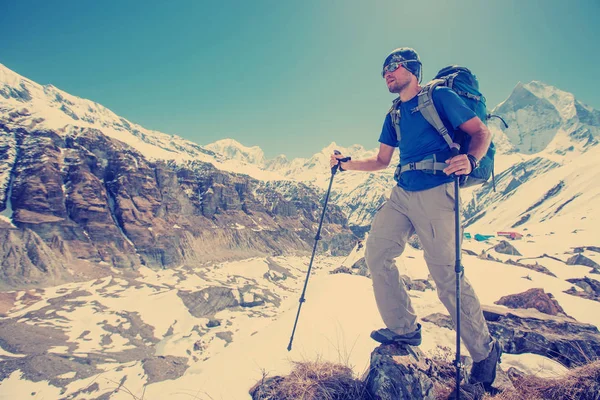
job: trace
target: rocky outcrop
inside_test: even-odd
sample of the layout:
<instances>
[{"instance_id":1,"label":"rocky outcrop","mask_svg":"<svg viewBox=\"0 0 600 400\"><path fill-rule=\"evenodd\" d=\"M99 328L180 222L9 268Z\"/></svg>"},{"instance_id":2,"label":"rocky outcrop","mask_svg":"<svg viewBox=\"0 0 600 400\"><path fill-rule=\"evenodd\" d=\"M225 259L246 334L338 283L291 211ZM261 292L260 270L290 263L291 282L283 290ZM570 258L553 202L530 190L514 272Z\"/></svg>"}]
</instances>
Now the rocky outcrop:
<instances>
[{"instance_id":1,"label":"rocky outcrop","mask_svg":"<svg viewBox=\"0 0 600 400\"><path fill-rule=\"evenodd\" d=\"M430 368L423 353L417 348L393 345L378 347L372 352L369 371L365 381L367 389L372 398L384 400L410 400L421 399L434 400L434 384L429 375Z\"/></svg>"},{"instance_id":2,"label":"rocky outcrop","mask_svg":"<svg viewBox=\"0 0 600 400\"><path fill-rule=\"evenodd\" d=\"M147 384L158 382L171 379L176 379L182 376L189 366L187 364L187 358L183 357L167 356L153 356L142 361L142 365L147 377Z\"/></svg>"},{"instance_id":3,"label":"rocky outcrop","mask_svg":"<svg viewBox=\"0 0 600 400\"><path fill-rule=\"evenodd\" d=\"M545 293L543 289L539 288L533 288L521 293L505 296L504 296L494 303L496 304L503 305L513 309L527 309L532 308L549 315L561 315L566 316L566 314L554 297L549 293Z\"/></svg>"},{"instance_id":4,"label":"rocky outcrop","mask_svg":"<svg viewBox=\"0 0 600 400\"><path fill-rule=\"evenodd\" d=\"M44 242L39 235L30 229L0 228L0 289L7 289L11 287L26 287L41 281L61 283L69 275L66 260L62 259L59 254L51 249L50 245Z\"/></svg>"},{"instance_id":5,"label":"rocky outcrop","mask_svg":"<svg viewBox=\"0 0 600 400\"><path fill-rule=\"evenodd\" d=\"M427 290L435 290L434 286L426 279L412 279L406 275L401 275L401 278L407 290L412 290L419 291L423 292Z\"/></svg>"},{"instance_id":6,"label":"rocky outcrop","mask_svg":"<svg viewBox=\"0 0 600 400\"><path fill-rule=\"evenodd\" d=\"M310 251L322 209L322 193L306 185L289 182L264 182L242 175L217 170L211 164L194 161L183 164L149 160L136 150L93 129L79 129L67 134L50 131L29 131L0 126L0 131L13 137L13 156L2 146L0 157L0 170L10 173L9 184L0 185L0 210L11 209L13 225L2 223L0 233L4 239L0 254L2 281L6 286L17 287L33 284L50 284L110 273L108 266L131 271L143 265L153 268L166 268L183 265L198 266L206 262L265 255L306 254ZM329 203L325 217L320 250L336 255L350 251L352 233L348 228L346 219L338 207Z\"/></svg>"},{"instance_id":7,"label":"rocky outcrop","mask_svg":"<svg viewBox=\"0 0 600 400\"><path fill-rule=\"evenodd\" d=\"M482 305L483 313L488 325L491 335L501 342L504 353L515 354L533 353L552 359L570 368L575 366L587 364L591 360L597 359L600 355L600 333L595 326L578 322L568 317L544 314L533 309L521 310L509 310L496 306ZM436 313L422 319L442 327L452 329L453 323L449 315Z\"/></svg>"},{"instance_id":8,"label":"rocky outcrop","mask_svg":"<svg viewBox=\"0 0 600 400\"><path fill-rule=\"evenodd\" d=\"M586 364L590 360L600 357L600 333L595 326L578 322L564 316L553 316L541 313L535 310L508 310L495 306L482 306L492 336L499 338L503 345L503 352L512 354L534 353L553 359L568 367Z\"/></svg>"},{"instance_id":9,"label":"rocky outcrop","mask_svg":"<svg viewBox=\"0 0 600 400\"><path fill-rule=\"evenodd\" d=\"M191 314L196 317L200 318L212 316L218 312L227 308L239 306L240 302L234 294L234 289L223 287L210 287L196 292L182 291L178 291L178 295L186 306Z\"/></svg>"},{"instance_id":10,"label":"rocky outcrop","mask_svg":"<svg viewBox=\"0 0 600 400\"><path fill-rule=\"evenodd\" d=\"M553 273L547 268L540 264L536 261L535 264L529 264L523 263L516 261L511 260L513 259L509 259L504 262L506 264L524 267L525 268L530 269L537 272L543 273L550 276L556 277L557 276Z\"/></svg>"},{"instance_id":11,"label":"rocky outcrop","mask_svg":"<svg viewBox=\"0 0 600 400\"><path fill-rule=\"evenodd\" d=\"M596 301L600 301L600 281L587 277L579 278L567 279L568 282L573 283L584 291L578 291L574 287L564 292L566 293Z\"/></svg>"},{"instance_id":12,"label":"rocky outcrop","mask_svg":"<svg viewBox=\"0 0 600 400\"><path fill-rule=\"evenodd\" d=\"M590 267L596 269L596 268L600 268L600 265L594 261L587 257L582 254L577 254L571 257L566 261L567 265L581 265Z\"/></svg>"},{"instance_id":13,"label":"rocky outcrop","mask_svg":"<svg viewBox=\"0 0 600 400\"><path fill-rule=\"evenodd\" d=\"M501 242L494 246L494 250L499 253L511 255L517 255L521 256L522 254L511 244L504 240L501 241Z\"/></svg>"}]
</instances>

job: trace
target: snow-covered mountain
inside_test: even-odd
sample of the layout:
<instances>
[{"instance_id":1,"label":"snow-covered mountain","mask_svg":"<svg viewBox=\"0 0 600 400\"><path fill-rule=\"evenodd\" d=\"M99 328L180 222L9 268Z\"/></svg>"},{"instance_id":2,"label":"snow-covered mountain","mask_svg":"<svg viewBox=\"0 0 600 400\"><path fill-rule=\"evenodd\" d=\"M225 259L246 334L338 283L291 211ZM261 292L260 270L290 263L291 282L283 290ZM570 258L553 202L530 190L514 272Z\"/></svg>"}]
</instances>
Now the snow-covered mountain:
<instances>
[{"instance_id":1,"label":"snow-covered mountain","mask_svg":"<svg viewBox=\"0 0 600 400\"><path fill-rule=\"evenodd\" d=\"M558 186L562 195L556 196L555 201L568 202L569 206L560 208L555 215L567 213L570 209L593 214L595 210L577 206L595 197L597 193L596 187L581 188L579 181L594 182L600 168L593 162L600 150L596 145L600 137L600 112L578 101L574 95L538 81L534 81L527 84L518 83L507 99L492 110L493 114L501 115L510 127L506 128L498 120L492 119L489 124L497 150L495 171L496 177L496 192L491 182L481 187L463 190L466 222L470 225L478 221L478 227L503 221L504 228L511 228L521 217L494 217L490 209L504 209L504 200L513 197L524 204L524 210L532 206L532 211L529 215L530 221L546 221L550 219L546 214L535 216L545 207L534 206L540 196ZM369 173L351 171L336 174L330 201L342 207L352 225L368 227L374 211L384 200L393 184L393 174L397 157L387 170ZM357 145L346 149L333 143L307 160L302 158L280 163L270 169L281 175L326 189L330 179L328 159L335 149L356 159L375 156L377 149L367 150ZM588 221L597 221L591 215L582 214ZM571 198L582 190L587 194ZM524 184L531 181L531 188ZM354 229L360 233L366 229Z\"/></svg>"},{"instance_id":2,"label":"snow-covered mountain","mask_svg":"<svg viewBox=\"0 0 600 400\"><path fill-rule=\"evenodd\" d=\"M265 167L265 161L264 152L257 146L247 147L232 139L221 139L204 147L208 149L221 154L229 159L241 161L246 163L253 164L263 168Z\"/></svg>"},{"instance_id":3,"label":"snow-covered mountain","mask_svg":"<svg viewBox=\"0 0 600 400\"><path fill-rule=\"evenodd\" d=\"M108 136L129 144L150 158L173 159L183 160L188 159L210 162L218 161L219 156L213 152L180 137L150 130L117 115L107 108L93 101L77 97L65 92L50 84L42 85L23 77L0 64L0 115L3 123L9 123L13 126L21 126L27 129L50 129L63 134L70 132L77 127L98 129Z\"/></svg>"},{"instance_id":4,"label":"snow-covered mountain","mask_svg":"<svg viewBox=\"0 0 600 400\"><path fill-rule=\"evenodd\" d=\"M346 149L333 143L309 158L288 160L283 155L267 161L260 149L228 140L204 146L159 132L150 131L121 118L99 104L67 94L50 85L41 86L0 66L0 122L11 129L0 128L0 202L6 215L0 218L4 247L10 237L26 245L5 249L8 259L45 259L54 251L67 256L50 261L64 264L64 274L76 264L84 272L94 266L82 253L94 254L111 275L52 287L0 292L0 393L7 398L149 398L248 399L247 390L266 373L287 373L292 361L318 358L352 364L356 375L364 371L374 344L367 334L381 325L368 278L328 272L357 258L317 256L293 351L286 352L309 257L262 257L232 262L210 261L200 268L185 264L170 268L176 254L187 261L198 249L213 253L216 247L235 244L245 252L268 239L268 245L311 241L320 208L316 194L294 180L325 188L331 177L328 160L334 149L358 159L376 154L357 145ZM508 265L509 256L495 251L501 237L484 242L465 240L464 249L491 257L464 256L465 269L483 304L492 304L502 296L542 287L576 320L600 326L600 303L583 297L586 288L573 289L572 278L597 277L593 269L567 262L581 255L598 264L599 212L594 208L600 198L598 157L598 112L577 102L574 96L538 82L518 86L509 98L495 109L511 126L506 130L491 122L497 147L496 192L491 185L464 191L467 228L473 232L489 233L514 228L527 235L515 245L524 257ZM344 172L336 174L331 201L344 207L354 224L366 226L392 186L392 168L375 173ZM425 333L422 349L429 354L454 345L454 332L422 320ZM428 273L421 251L409 246L399 263L410 278L427 279ZM445 311L433 290L411 293L419 317ZM548 359L525 355L506 355L502 362L534 373L548 367ZM161 264L117 270L105 261L122 255L157 261ZM196 164L196 160L210 162L218 169L240 171L270 182L255 182ZM331 236L350 242L340 234L345 219L332 207L327 215L340 217L327 227ZM527 267L526 259L538 259L554 276ZM10 225L13 205L19 212L26 230ZM34 273L48 273L44 263L31 266ZM561 373L565 369L555 364L544 374ZM282 238L279 224L295 235ZM298 210L310 212L308 216L294 216ZM9 204L12 197L26 205ZM21 193L12 196L10 187Z\"/></svg>"},{"instance_id":5,"label":"snow-covered mountain","mask_svg":"<svg viewBox=\"0 0 600 400\"><path fill-rule=\"evenodd\" d=\"M600 112L578 101L573 94L561 90L537 81L533 81L526 84L518 83L507 100L498 105L492 112L501 115L510 126L504 131L517 152L531 154L542 152L555 152L562 155L572 151L580 152L597 143L600 136Z\"/></svg>"},{"instance_id":6,"label":"snow-covered mountain","mask_svg":"<svg viewBox=\"0 0 600 400\"><path fill-rule=\"evenodd\" d=\"M272 180L299 181L325 190L331 177L328 161L334 148L356 159L374 156L377 151L377 138L374 134L372 150L356 145L345 148L332 143L309 158L299 158L288 160L284 154L268 160L258 146L248 147L232 139L225 139L203 146L175 136L148 130L122 118L97 103L70 95L51 85L43 86L29 80L0 65L0 116L3 121L30 128L49 128L65 134L81 127L95 128L112 137L129 144L150 158L173 160L184 163L188 160L206 161L225 171L242 172L260 180ZM574 95L538 81L525 84L518 83L508 98L491 111L507 120L509 129L492 119L489 124L497 149L495 174L498 192L491 191L491 184L464 191L465 215L468 223L484 223L491 214L488 210L503 201L510 192L512 196L520 192L516 188L528 181L539 179L553 187L559 184L558 174L546 173L580 161L580 156L596 148L600 134L600 112L578 101ZM335 177L330 201L342 207L351 225L368 227L374 211L384 200L393 184L394 159L389 169L373 173L351 172L338 173ZM591 165L582 174L593 173L595 166ZM571 193L568 180L562 193Z\"/></svg>"}]
</instances>

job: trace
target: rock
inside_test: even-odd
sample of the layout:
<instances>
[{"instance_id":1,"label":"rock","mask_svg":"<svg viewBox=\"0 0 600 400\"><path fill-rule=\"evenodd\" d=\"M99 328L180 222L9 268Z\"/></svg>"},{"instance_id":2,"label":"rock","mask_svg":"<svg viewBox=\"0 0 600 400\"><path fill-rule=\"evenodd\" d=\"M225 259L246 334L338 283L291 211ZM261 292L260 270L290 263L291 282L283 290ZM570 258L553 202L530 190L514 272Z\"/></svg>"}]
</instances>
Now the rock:
<instances>
[{"instance_id":1,"label":"rock","mask_svg":"<svg viewBox=\"0 0 600 400\"><path fill-rule=\"evenodd\" d=\"M454 330L454 323L452 319L449 315L441 313L433 313L421 319L425 322L429 322L441 327L452 330Z\"/></svg>"},{"instance_id":2,"label":"rock","mask_svg":"<svg viewBox=\"0 0 600 400\"><path fill-rule=\"evenodd\" d=\"M233 341L233 332L229 331L224 331L226 332L217 332L215 336L225 341L226 342L225 347Z\"/></svg>"},{"instance_id":3,"label":"rock","mask_svg":"<svg viewBox=\"0 0 600 400\"><path fill-rule=\"evenodd\" d=\"M575 283L579 287L583 289L583 292L577 290L574 286L564 292L572 295L584 298L591 300L600 302L600 282L594 279L587 277L582 278L584 279L577 278L571 279L567 279L568 282Z\"/></svg>"},{"instance_id":4,"label":"rock","mask_svg":"<svg viewBox=\"0 0 600 400\"><path fill-rule=\"evenodd\" d=\"M504 240L501 241L501 242L494 246L494 250L499 253L511 255L517 255L521 256L522 254L511 244Z\"/></svg>"},{"instance_id":5,"label":"rock","mask_svg":"<svg viewBox=\"0 0 600 400\"><path fill-rule=\"evenodd\" d=\"M476 257L483 260L493 261L500 262L502 262L501 261L497 259L490 254L488 253L484 250L482 250L482 252Z\"/></svg>"},{"instance_id":6,"label":"rock","mask_svg":"<svg viewBox=\"0 0 600 400\"><path fill-rule=\"evenodd\" d=\"M202 318L211 316L218 312L228 308L237 306L240 304L236 295L233 294L234 289L223 287L209 287L196 292L182 291L181 290L177 293L192 315L198 318Z\"/></svg>"},{"instance_id":7,"label":"rock","mask_svg":"<svg viewBox=\"0 0 600 400\"><path fill-rule=\"evenodd\" d=\"M206 326L209 328L211 328L216 327L221 325L221 322L218 320L214 319L210 319L207 324Z\"/></svg>"},{"instance_id":8,"label":"rock","mask_svg":"<svg viewBox=\"0 0 600 400\"><path fill-rule=\"evenodd\" d=\"M95 364L89 358L73 356L67 357L61 355L51 354L41 354L31 355L19 358L12 358L6 359L0 362L0 381L4 381L15 371L19 371L23 374L22 379L28 381L37 382L44 381L58 387L64 387L74 381L84 379L102 372L100 369L96 369ZM74 376L67 378L63 376L69 372Z\"/></svg>"},{"instance_id":9,"label":"rock","mask_svg":"<svg viewBox=\"0 0 600 400\"><path fill-rule=\"evenodd\" d=\"M507 310L503 307L482 305L484 316L488 322L490 333L501 341L505 353L513 354L534 353L554 360L570 368L574 366L586 364L590 359L600 358L600 333L595 326L578 322L570 318L562 316L552 316L533 309L521 310Z\"/></svg>"},{"instance_id":10,"label":"rock","mask_svg":"<svg viewBox=\"0 0 600 400\"><path fill-rule=\"evenodd\" d=\"M562 308L550 293L546 294L542 288L533 288L521 293L505 296L504 296L499 300L494 303L496 304L503 305L514 309L518 308L523 309L533 308L543 313L551 315L567 315Z\"/></svg>"},{"instance_id":11,"label":"rock","mask_svg":"<svg viewBox=\"0 0 600 400\"><path fill-rule=\"evenodd\" d=\"M142 361L143 368L148 378L147 380L147 384L158 382L171 379L172 380L176 379L182 376L188 368L186 357L164 356L153 356Z\"/></svg>"},{"instance_id":12,"label":"rock","mask_svg":"<svg viewBox=\"0 0 600 400\"><path fill-rule=\"evenodd\" d=\"M577 253L582 253L587 250L596 252L600 253L600 247L596 246L583 246L579 247L575 247L573 251Z\"/></svg>"},{"instance_id":13,"label":"rock","mask_svg":"<svg viewBox=\"0 0 600 400\"><path fill-rule=\"evenodd\" d=\"M434 288L428 280L420 279L411 280L411 278L406 275L401 275L401 278L407 290L413 290L425 292L423 291L428 290L434 290Z\"/></svg>"},{"instance_id":14,"label":"rock","mask_svg":"<svg viewBox=\"0 0 600 400\"><path fill-rule=\"evenodd\" d=\"M568 264L566 265L582 265L590 267L595 269L600 268L600 265L594 261L585 256L581 254L576 254L568 259L566 263Z\"/></svg>"},{"instance_id":15,"label":"rock","mask_svg":"<svg viewBox=\"0 0 600 400\"><path fill-rule=\"evenodd\" d=\"M582 288L587 293L596 297L600 297L600 281L587 277L579 278L567 279L568 282L573 283Z\"/></svg>"},{"instance_id":16,"label":"rock","mask_svg":"<svg viewBox=\"0 0 600 400\"><path fill-rule=\"evenodd\" d=\"M411 347L409 351L405 346L392 345L382 346L376 348L371 355L370 367L365 381L368 392L372 398L384 400L406 400L435 399L432 380L428 377L429 366L423 353L417 348Z\"/></svg>"},{"instance_id":17,"label":"rock","mask_svg":"<svg viewBox=\"0 0 600 400\"><path fill-rule=\"evenodd\" d=\"M367 277L371 278L370 272L366 263L366 261L364 257L362 257L353 264L351 268L354 269L358 269L358 275Z\"/></svg>"},{"instance_id":18,"label":"rock","mask_svg":"<svg viewBox=\"0 0 600 400\"><path fill-rule=\"evenodd\" d=\"M460 250L465 253L472 256L477 256L477 253L473 251L468 249L463 248Z\"/></svg>"},{"instance_id":19,"label":"rock","mask_svg":"<svg viewBox=\"0 0 600 400\"><path fill-rule=\"evenodd\" d=\"M533 264L527 264L516 261L511 260L513 259L509 259L504 262L505 264L519 266L545 274L551 276L556 277L556 275L554 274L549 270L545 267L537 263L537 261Z\"/></svg>"},{"instance_id":20,"label":"rock","mask_svg":"<svg viewBox=\"0 0 600 400\"><path fill-rule=\"evenodd\" d=\"M422 245L418 236L419 235L414 234L409 238L408 243L409 245L414 248L418 250L422 250Z\"/></svg>"},{"instance_id":21,"label":"rock","mask_svg":"<svg viewBox=\"0 0 600 400\"><path fill-rule=\"evenodd\" d=\"M343 273L352 275L353 273L353 271L349 268L344 266L341 266L331 271L330 270L330 274L336 274Z\"/></svg>"}]
</instances>

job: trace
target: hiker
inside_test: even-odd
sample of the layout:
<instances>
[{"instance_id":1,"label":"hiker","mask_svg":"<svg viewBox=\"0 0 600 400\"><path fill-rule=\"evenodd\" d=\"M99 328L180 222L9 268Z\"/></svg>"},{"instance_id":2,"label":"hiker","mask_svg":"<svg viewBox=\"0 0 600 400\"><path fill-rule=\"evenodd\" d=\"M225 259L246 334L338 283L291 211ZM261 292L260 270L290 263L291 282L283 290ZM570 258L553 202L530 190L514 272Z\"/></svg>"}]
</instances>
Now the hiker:
<instances>
[{"instance_id":1,"label":"hiker","mask_svg":"<svg viewBox=\"0 0 600 400\"><path fill-rule=\"evenodd\" d=\"M339 170L372 171L385 169L390 163L395 148L400 147L400 165L395 174L397 185L393 187L390 197L376 212L366 244L365 260L371 273L377 306L386 327L370 333L373 339L384 344L396 343L416 346L421 343L421 329L406 289L401 280L394 259L402 254L408 239L416 232L422 244L425 260L437 287L438 296L456 323L455 230L454 213L455 209L454 174L468 176L485 154L491 142L491 134L486 126L455 92L447 87L436 87L432 93L434 105L450 135L459 130L471 136L468 153L452 157L448 143L423 116L418 106L422 68L418 54L412 48L399 48L390 53L383 64L382 75L390 92L399 95L385 119L379 139L380 145L377 156L368 159L343 161L346 157L340 154L331 155L330 166L339 165ZM487 386L493 382L501 351L499 343L491 337L476 294L463 272L461 276L461 316L460 335L474 362L469 379L470 383L481 383ZM415 168L425 162L438 165L443 162L442 169L435 171ZM400 141L392 121L392 113L399 110Z\"/></svg>"}]
</instances>

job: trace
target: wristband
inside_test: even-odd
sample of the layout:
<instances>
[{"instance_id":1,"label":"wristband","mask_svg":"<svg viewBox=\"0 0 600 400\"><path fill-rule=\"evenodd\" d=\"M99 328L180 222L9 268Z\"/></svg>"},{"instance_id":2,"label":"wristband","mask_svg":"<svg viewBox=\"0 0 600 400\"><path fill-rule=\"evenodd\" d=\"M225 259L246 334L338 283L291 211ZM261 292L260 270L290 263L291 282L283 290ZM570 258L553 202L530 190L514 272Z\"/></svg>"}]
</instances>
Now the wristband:
<instances>
[{"instance_id":1,"label":"wristband","mask_svg":"<svg viewBox=\"0 0 600 400\"><path fill-rule=\"evenodd\" d=\"M472 171L471 169L471 174L479 165L479 161L476 157L471 154L467 154L467 157L471 165Z\"/></svg>"}]
</instances>

